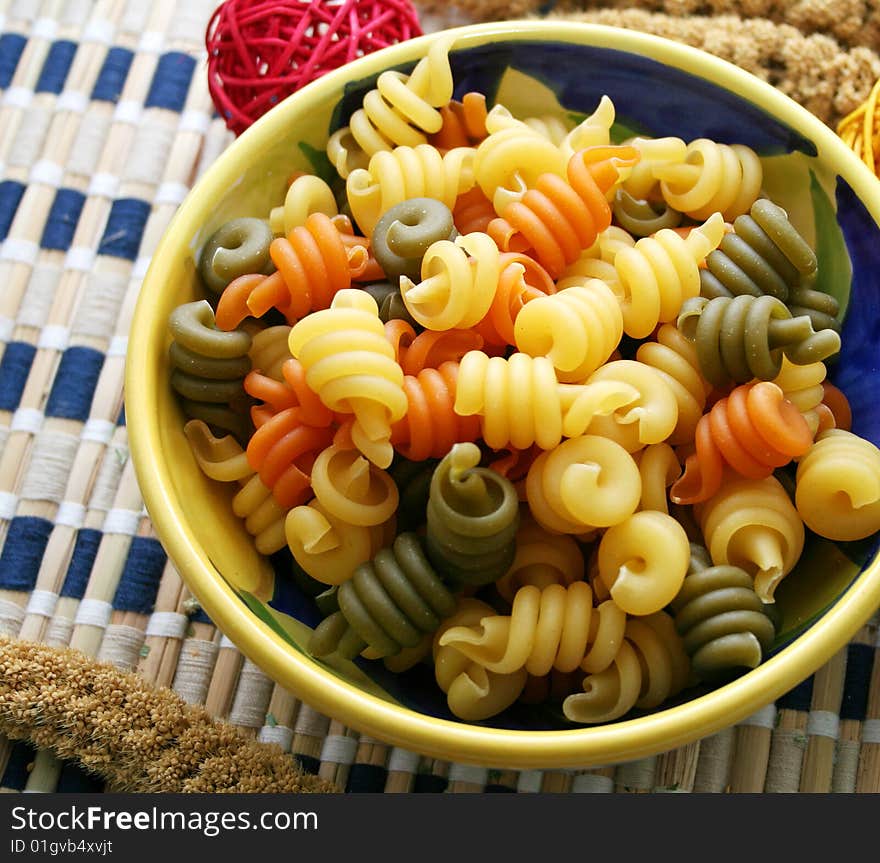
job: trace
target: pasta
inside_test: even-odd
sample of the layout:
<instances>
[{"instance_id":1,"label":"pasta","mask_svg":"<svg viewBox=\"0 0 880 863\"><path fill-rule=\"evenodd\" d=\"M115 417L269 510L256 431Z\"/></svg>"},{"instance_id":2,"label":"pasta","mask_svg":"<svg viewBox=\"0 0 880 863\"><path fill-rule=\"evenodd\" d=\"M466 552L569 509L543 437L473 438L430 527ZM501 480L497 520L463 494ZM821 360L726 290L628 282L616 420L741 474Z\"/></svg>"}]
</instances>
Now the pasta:
<instances>
[{"instance_id":1,"label":"pasta","mask_svg":"<svg viewBox=\"0 0 880 863\"><path fill-rule=\"evenodd\" d=\"M305 505L295 506L288 512L285 521L285 533L287 544L296 561L309 576L327 585L338 585L349 579L357 567L371 558L383 547L392 541L395 529L393 519L388 523L371 527L351 525L332 515L316 499Z\"/></svg>"},{"instance_id":2,"label":"pasta","mask_svg":"<svg viewBox=\"0 0 880 863\"><path fill-rule=\"evenodd\" d=\"M427 458L441 458L457 443L477 440L480 436L480 423L478 417L462 417L455 413L454 406L459 368L458 362L448 361L441 364L438 369L425 368L416 375L406 375L402 383L407 400L407 411L404 417L392 426L390 440L395 450L407 458L416 461L421 461Z\"/></svg>"},{"instance_id":3,"label":"pasta","mask_svg":"<svg viewBox=\"0 0 880 863\"><path fill-rule=\"evenodd\" d=\"M681 222L683 215L664 202L659 203L633 197L626 189L621 187L616 190L612 205L612 210L615 221L632 235L639 238L649 236L664 228L676 228Z\"/></svg>"},{"instance_id":4,"label":"pasta","mask_svg":"<svg viewBox=\"0 0 880 863\"><path fill-rule=\"evenodd\" d=\"M308 174L301 174L295 178L288 188L283 205L270 210L269 224L275 236L287 236L294 228L305 226L309 216L314 213L321 213L332 219L338 215L338 207L333 191L327 183L319 177Z\"/></svg>"},{"instance_id":5,"label":"pasta","mask_svg":"<svg viewBox=\"0 0 880 863\"><path fill-rule=\"evenodd\" d=\"M682 690L690 681L690 662L669 615L662 611L644 618L631 618L627 621L624 640L611 666L600 672L588 675L583 682L583 691L568 696L563 702L563 712L569 720L583 724L594 724L608 722L623 716L634 707L649 709Z\"/></svg>"},{"instance_id":6,"label":"pasta","mask_svg":"<svg viewBox=\"0 0 880 863\"><path fill-rule=\"evenodd\" d=\"M684 302L698 296L700 279L698 265L710 251L717 247L724 233L724 224L720 215L715 213L702 225L692 229L684 239L671 229L663 229L653 236L639 239L632 248L622 247L613 258L613 265L620 286L624 331L634 338L646 338L659 323L675 320Z\"/></svg>"},{"instance_id":7,"label":"pasta","mask_svg":"<svg viewBox=\"0 0 880 863\"><path fill-rule=\"evenodd\" d=\"M546 716L583 724L607 722L661 706L689 685L721 683L764 660L781 625L773 594L803 554L808 530L839 543L880 534L880 449L849 431L854 420L846 396L825 378L840 347L846 274L817 221L815 250L794 225L809 222L810 211L787 213L764 189L761 159L747 146L673 137L620 139L615 106L606 95L580 124L560 105L520 117L468 87L472 69L453 87L450 51L455 36L437 42L409 73L385 71L326 146L332 172L290 173L284 198L263 218L230 219L211 235L195 261L209 301L183 304L169 316L170 384L180 397L191 455L207 478L222 483L253 544L321 618L306 648L318 659L382 664L392 674L431 667L453 718L482 721L521 702L501 726L515 726L528 705L546 701ZM277 609L283 615L285 582L278 580ZM833 296L818 289L839 275Z\"/></svg>"},{"instance_id":8,"label":"pasta","mask_svg":"<svg viewBox=\"0 0 880 863\"><path fill-rule=\"evenodd\" d=\"M466 597L459 599L455 611L435 633L432 652L435 676L439 686L447 695L447 701L450 711L459 718L470 721L477 721L488 718L502 711L516 700L524 688L528 673L523 669L508 675L495 673L470 660L454 647L438 644L448 628L474 625L485 615L494 613L492 607L477 599Z\"/></svg>"},{"instance_id":9,"label":"pasta","mask_svg":"<svg viewBox=\"0 0 880 863\"><path fill-rule=\"evenodd\" d=\"M287 236L274 239L268 250L277 269L273 275L266 277L245 275L234 281L223 292L217 307L218 326L225 329L235 326L248 315L259 317L274 308L280 311L291 325L312 311L328 308L337 292L351 286L352 278L365 272L369 258L365 242L347 247L338 229L328 217L321 213L314 213L308 217L304 226L294 228Z\"/></svg>"},{"instance_id":10,"label":"pasta","mask_svg":"<svg viewBox=\"0 0 880 863\"><path fill-rule=\"evenodd\" d=\"M495 581L509 569L515 556L515 539L519 518L519 503L515 490L509 481L490 469L479 467L480 451L474 443L457 443L434 469L427 508L427 530L426 537L428 557L437 571L454 583L477 586Z\"/></svg>"},{"instance_id":11,"label":"pasta","mask_svg":"<svg viewBox=\"0 0 880 863\"><path fill-rule=\"evenodd\" d=\"M500 272L496 289L489 310L484 318L475 325L474 330L480 334L486 346L505 348L515 343L515 322L526 303L555 293L556 287L547 272L531 257L518 253L502 253L499 257Z\"/></svg>"},{"instance_id":12,"label":"pasta","mask_svg":"<svg viewBox=\"0 0 880 863\"><path fill-rule=\"evenodd\" d=\"M591 386L558 383L551 361L543 357L532 358L523 353L515 353L508 358L491 357L477 350L466 353L460 364L454 409L461 416L480 415L482 436L487 445L496 451L509 446L523 451L536 443L541 449L551 450L561 442L564 423L570 426L565 433L572 436L580 434L595 415L611 412L639 398L639 391L630 385L619 381L604 382Z\"/></svg>"},{"instance_id":13,"label":"pasta","mask_svg":"<svg viewBox=\"0 0 880 863\"><path fill-rule=\"evenodd\" d=\"M780 581L791 571L802 553L805 536L803 522L781 483L773 475L762 479L733 478L727 481L713 497L695 506L695 512L714 565L729 564L745 569L753 579L755 591L764 603L773 602L773 594Z\"/></svg>"},{"instance_id":14,"label":"pasta","mask_svg":"<svg viewBox=\"0 0 880 863\"><path fill-rule=\"evenodd\" d=\"M865 538L880 529L880 450L870 442L842 429L832 429L822 433L798 465L796 476L795 501L798 513L809 528L821 536L836 540L848 541Z\"/></svg>"},{"instance_id":15,"label":"pasta","mask_svg":"<svg viewBox=\"0 0 880 863\"><path fill-rule=\"evenodd\" d=\"M375 301L362 290L346 289L337 293L328 309L308 315L292 328L289 339L290 353L303 364L308 385L331 411L353 414L352 440L359 450L378 467L386 467L392 462L393 450L390 441L391 425L406 414L407 402L403 386L403 372L395 361L393 349L385 337Z\"/></svg>"},{"instance_id":16,"label":"pasta","mask_svg":"<svg viewBox=\"0 0 880 863\"><path fill-rule=\"evenodd\" d=\"M514 118L507 109L500 105L495 105L487 115L486 124L489 134L476 148L473 165L474 179L483 192L493 203L497 212L509 201L523 194L526 189L532 186L542 174L551 173L565 177L566 159L559 147L537 130Z\"/></svg>"},{"instance_id":17,"label":"pasta","mask_svg":"<svg viewBox=\"0 0 880 863\"><path fill-rule=\"evenodd\" d=\"M623 334L623 320L617 299L605 283L598 279L570 280L560 284L564 289L551 295L535 298L520 310L514 325L515 344L519 350L534 357L543 356L551 359L560 381L581 383L607 360L617 347Z\"/></svg>"},{"instance_id":18,"label":"pasta","mask_svg":"<svg viewBox=\"0 0 880 863\"><path fill-rule=\"evenodd\" d=\"M636 351L636 361L654 368L672 391L677 403L678 417L675 428L668 437L668 442L673 445L687 443L693 440L697 425L702 415L711 386L702 375L696 349L692 341L688 339L672 324L666 323L659 326L653 338L642 343Z\"/></svg>"},{"instance_id":19,"label":"pasta","mask_svg":"<svg viewBox=\"0 0 880 863\"><path fill-rule=\"evenodd\" d=\"M634 452L646 445L665 441L676 427L678 416L678 404L672 391L657 371L649 366L634 360L612 360L601 365L586 381L585 390L604 385L632 390L636 395L614 410L599 413L583 423L579 414L580 407L586 400L582 397L575 401L566 418L565 432L571 436L579 433L598 434L614 440L630 452Z\"/></svg>"},{"instance_id":20,"label":"pasta","mask_svg":"<svg viewBox=\"0 0 880 863\"><path fill-rule=\"evenodd\" d=\"M203 284L214 294L220 294L232 280L244 274L263 272L271 263L269 256L269 246L273 238L272 232L266 220L249 217L242 217L226 222L213 233L204 246L199 256L198 267Z\"/></svg>"},{"instance_id":21,"label":"pasta","mask_svg":"<svg viewBox=\"0 0 880 863\"><path fill-rule=\"evenodd\" d=\"M724 679L742 670L756 668L772 645L776 632L774 623L766 609L774 607L765 605L755 593L750 576L743 569L728 565L714 566L705 548L692 543L690 547L690 564L680 591L670 604L676 628L681 636L695 675L702 680Z\"/></svg>"},{"instance_id":22,"label":"pasta","mask_svg":"<svg viewBox=\"0 0 880 863\"><path fill-rule=\"evenodd\" d=\"M398 655L402 649L418 647L455 609L455 599L427 561L421 539L414 533L400 533L392 545L379 551L371 560L356 567L350 578L340 584L335 594L339 610L325 618L314 631L308 646L309 652L318 657L336 652L340 657L350 659L368 647L376 658Z\"/></svg>"},{"instance_id":23,"label":"pasta","mask_svg":"<svg viewBox=\"0 0 880 863\"><path fill-rule=\"evenodd\" d=\"M384 323L394 320L404 321L411 326L418 326L410 314L404 303L398 286L386 281L367 284L363 286L363 290L376 300L380 320Z\"/></svg>"},{"instance_id":24,"label":"pasta","mask_svg":"<svg viewBox=\"0 0 880 863\"><path fill-rule=\"evenodd\" d=\"M473 147L480 143L488 133L486 126L487 109L485 96L477 92L467 92L460 101L451 99L446 105L440 106L441 126L438 131L428 136L428 142L442 151L460 147Z\"/></svg>"},{"instance_id":25,"label":"pasta","mask_svg":"<svg viewBox=\"0 0 880 863\"><path fill-rule=\"evenodd\" d=\"M746 294L757 296L769 294L785 302L789 299L789 291L798 285L801 279L815 274L817 266L815 253L791 223L786 212L768 199L760 198L752 205L749 214L738 215L733 224L733 230L725 235L718 248L707 256L705 269L701 270L701 295L708 298Z\"/></svg>"},{"instance_id":26,"label":"pasta","mask_svg":"<svg viewBox=\"0 0 880 863\"><path fill-rule=\"evenodd\" d=\"M665 442L659 442L647 446L634 455L638 464L641 481L641 497L638 509L642 511L649 510L669 514L668 489L679 477L681 470L677 455L671 446Z\"/></svg>"},{"instance_id":27,"label":"pasta","mask_svg":"<svg viewBox=\"0 0 880 863\"><path fill-rule=\"evenodd\" d=\"M493 614L482 618L476 626L450 626L438 639L439 646L453 646L470 659L490 671L500 674L510 674L524 668L531 675L544 676L554 669L570 673L578 668L587 652L593 603L591 588L585 581L577 581L566 586L554 583L541 588L531 585L522 586L515 592L510 615Z\"/></svg>"},{"instance_id":28,"label":"pasta","mask_svg":"<svg viewBox=\"0 0 880 863\"><path fill-rule=\"evenodd\" d=\"M599 574L615 603L628 614L643 616L662 610L678 593L688 568L689 546L686 533L676 520L667 514L657 511L646 510L635 513L622 522L611 527L604 533L598 547L597 559Z\"/></svg>"},{"instance_id":29,"label":"pasta","mask_svg":"<svg viewBox=\"0 0 880 863\"><path fill-rule=\"evenodd\" d=\"M528 251L555 279L588 248L595 242L597 235L611 224L611 209L605 196L620 177L620 170L633 164L639 156L633 148L608 146L588 148L575 153L568 162L565 179L552 172L541 174L518 200L512 200L500 210L500 218L489 224L488 232L504 251Z\"/></svg>"},{"instance_id":30,"label":"pasta","mask_svg":"<svg viewBox=\"0 0 880 863\"><path fill-rule=\"evenodd\" d=\"M288 346L290 327L286 325L277 325L264 328L252 336L249 352L252 368L259 371L273 379L279 381L283 379L282 369L284 362L291 358Z\"/></svg>"},{"instance_id":31,"label":"pasta","mask_svg":"<svg viewBox=\"0 0 880 863\"><path fill-rule=\"evenodd\" d=\"M388 278L395 280L404 275L411 279L419 279L422 259L429 246L440 240L453 240L457 234L451 210L443 202L430 198L420 197L407 199L385 211L376 224L371 235L371 247L377 261Z\"/></svg>"},{"instance_id":32,"label":"pasta","mask_svg":"<svg viewBox=\"0 0 880 863\"><path fill-rule=\"evenodd\" d=\"M763 180L763 171L760 160L755 152L745 145L726 145L702 137L688 143L684 160L679 163L668 163L654 166L652 172L660 182L660 190L663 198L670 206L694 219L705 220L718 211L727 222L748 211L759 196Z\"/></svg>"},{"instance_id":33,"label":"pasta","mask_svg":"<svg viewBox=\"0 0 880 863\"><path fill-rule=\"evenodd\" d=\"M782 391L786 399L795 406L804 418L813 438L822 430L834 427L838 424L833 412L824 402L827 393L824 384L827 371L824 363L818 362L801 365L794 365L783 355L781 370L773 381Z\"/></svg>"},{"instance_id":34,"label":"pasta","mask_svg":"<svg viewBox=\"0 0 880 863\"><path fill-rule=\"evenodd\" d=\"M315 496L327 512L349 524L366 527L382 524L390 519L398 509L399 496L397 487L392 478L383 470L371 464L356 451L342 450L334 444L319 452L311 471L311 486Z\"/></svg>"},{"instance_id":35,"label":"pasta","mask_svg":"<svg viewBox=\"0 0 880 863\"><path fill-rule=\"evenodd\" d=\"M202 472L212 479L223 482L238 482L240 489L233 498L232 507L235 514L244 520L246 529L254 538L256 550L265 555L271 555L285 546L284 520L287 510L273 500L270 489L265 486L248 463L245 453L240 444L231 436L215 437L206 423L200 420L189 420L184 427L184 433Z\"/></svg>"},{"instance_id":36,"label":"pasta","mask_svg":"<svg viewBox=\"0 0 880 863\"><path fill-rule=\"evenodd\" d=\"M527 512L522 514L516 536L516 553L510 568L495 583L496 588L505 601L512 602L516 590L527 584L542 589L550 584L559 584L566 586L574 582L584 581L584 562L579 546L572 537L552 533L542 527Z\"/></svg>"},{"instance_id":37,"label":"pasta","mask_svg":"<svg viewBox=\"0 0 880 863\"><path fill-rule=\"evenodd\" d=\"M243 330L224 332L217 329L213 310L206 299L176 306L169 317L168 325L172 340L169 350L172 371L170 379L171 387L181 398L181 406L186 417L203 419L215 428L232 433L241 441L246 440L250 430L250 424L247 418L243 381L252 365L248 353L251 346L251 337Z\"/></svg>"},{"instance_id":38,"label":"pasta","mask_svg":"<svg viewBox=\"0 0 880 863\"><path fill-rule=\"evenodd\" d=\"M426 134L438 132L442 126L442 116L437 109L451 101L453 85L448 55L453 40L447 37L436 41L430 47L427 55L418 62L410 75L391 70L383 72L378 78L376 87L364 96L363 107L353 113L347 126L340 129L331 136L327 144L327 155L341 177L345 180L355 169L363 167L370 156L400 145L415 146L426 142Z\"/></svg>"},{"instance_id":39,"label":"pasta","mask_svg":"<svg viewBox=\"0 0 880 863\"><path fill-rule=\"evenodd\" d=\"M413 198L427 197L436 200L451 209L459 195L473 187L475 150L471 148L456 148L443 153L427 143L412 147L401 146L389 151L381 151L372 156L367 167L353 170L346 182L346 196L353 216L359 227L367 236L371 236L382 215L393 207Z\"/></svg>"},{"instance_id":40,"label":"pasta","mask_svg":"<svg viewBox=\"0 0 880 863\"><path fill-rule=\"evenodd\" d=\"M684 334L695 342L701 371L706 379L714 385L723 386L730 382L743 383L753 379L772 380L780 373L783 353L793 364L802 365L827 359L840 349L840 336L832 330L815 331L809 318L805 316L793 318L786 306L777 298L767 295L756 297L741 295L734 298L718 297L710 300L700 297L687 300L682 307L676 323Z\"/></svg>"},{"instance_id":41,"label":"pasta","mask_svg":"<svg viewBox=\"0 0 880 863\"><path fill-rule=\"evenodd\" d=\"M542 453L534 462L528 473L526 489L529 508L536 521L548 530L562 533L579 534L588 529L618 524L634 513L641 497L641 480L638 467L630 454L620 445L609 439L593 435L568 439L549 452Z\"/></svg>"},{"instance_id":42,"label":"pasta","mask_svg":"<svg viewBox=\"0 0 880 863\"><path fill-rule=\"evenodd\" d=\"M805 454L812 444L813 434L797 407L785 398L783 391L773 382L761 381L741 385L732 390L730 395L716 402L709 413L703 416L697 425L695 442L696 452L687 457L683 474L672 487L671 497L676 503L690 504L706 500L716 493L721 486L725 464L739 475L756 479L768 476L776 469Z\"/></svg>"},{"instance_id":43,"label":"pasta","mask_svg":"<svg viewBox=\"0 0 880 863\"><path fill-rule=\"evenodd\" d=\"M401 293L406 307L418 323L430 330L466 329L473 326L486 316L492 304L501 274L501 257L493 240L486 234L474 233L457 237L454 241L438 241L427 249L421 263L421 280L416 283L404 276L400 281Z\"/></svg>"}]
</instances>

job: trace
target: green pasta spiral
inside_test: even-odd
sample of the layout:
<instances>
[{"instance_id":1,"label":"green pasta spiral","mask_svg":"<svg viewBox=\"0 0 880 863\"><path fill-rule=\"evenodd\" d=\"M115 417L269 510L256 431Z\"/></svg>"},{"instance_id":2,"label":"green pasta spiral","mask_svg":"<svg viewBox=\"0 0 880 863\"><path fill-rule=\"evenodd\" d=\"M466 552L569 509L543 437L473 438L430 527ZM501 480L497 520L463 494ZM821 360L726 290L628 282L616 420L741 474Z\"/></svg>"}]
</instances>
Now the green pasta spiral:
<instances>
[{"instance_id":1,"label":"green pasta spiral","mask_svg":"<svg viewBox=\"0 0 880 863\"><path fill-rule=\"evenodd\" d=\"M412 461L396 454L392 465L388 468L388 472L397 486L399 495L399 504L397 514L397 529L401 532L420 529L424 524L426 509L434 470L438 463L437 459L430 459L423 462Z\"/></svg>"},{"instance_id":2,"label":"green pasta spiral","mask_svg":"<svg viewBox=\"0 0 880 863\"><path fill-rule=\"evenodd\" d=\"M647 237L664 228L675 228L681 223L683 215L662 201L656 203L634 197L622 188L616 191L612 204L612 208L616 224L623 228L635 237Z\"/></svg>"},{"instance_id":3,"label":"green pasta spiral","mask_svg":"<svg viewBox=\"0 0 880 863\"><path fill-rule=\"evenodd\" d=\"M757 667L772 644L776 633L774 614L775 606L763 603L756 593L750 575L740 568L730 565L713 566L707 550L702 546L692 543L690 565L679 593L671 604L676 629L682 637L686 651L691 658L692 669L701 680L710 681L732 676L740 671Z\"/></svg>"},{"instance_id":4,"label":"green pasta spiral","mask_svg":"<svg viewBox=\"0 0 880 863\"><path fill-rule=\"evenodd\" d=\"M399 287L387 281L364 284L363 289L373 297L377 304L379 316L383 323L397 319L405 321L411 325L417 332L422 329L412 316L404 303Z\"/></svg>"},{"instance_id":5,"label":"green pasta spiral","mask_svg":"<svg viewBox=\"0 0 880 863\"><path fill-rule=\"evenodd\" d=\"M250 217L241 217L226 222L215 231L204 246L199 257L199 272L205 286L215 294L219 294L232 281L241 275L264 272L272 266L269 254L269 248L274 236L266 220Z\"/></svg>"},{"instance_id":6,"label":"green pasta spiral","mask_svg":"<svg viewBox=\"0 0 880 863\"><path fill-rule=\"evenodd\" d=\"M753 379L772 380L780 373L783 354L797 366L823 360L837 353L840 348L840 335L832 329L815 330L809 317L805 315L794 317L782 301L770 295L759 296L741 295L733 298L719 297L708 299L701 297L689 298L682 306L676 323L683 334L694 341L701 370L705 378L714 385L723 386L730 382L742 383Z\"/></svg>"},{"instance_id":7,"label":"green pasta spiral","mask_svg":"<svg viewBox=\"0 0 880 863\"><path fill-rule=\"evenodd\" d=\"M839 333L842 328L838 319L840 308L837 299L827 293L813 289L807 284L802 284L790 291L787 303L787 307L793 316L808 316L815 330L829 329Z\"/></svg>"},{"instance_id":8,"label":"green pasta spiral","mask_svg":"<svg viewBox=\"0 0 880 863\"><path fill-rule=\"evenodd\" d=\"M454 239L457 235L451 210L442 201L425 197L408 199L388 209L378 221L371 235L371 245L375 258L389 279L396 282L400 276L406 276L417 283L420 279L422 258L429 247L436 241Z\"/></svg>"},{"instance_id":9,"label":"green pasta spiral","mask_svg":"<svg viewBox=\"0 0 880 863\"><path fill-rule=\"evenodd\" d=\"M247 400L242 381L252 367L248 354L252 339L246 332L238 330L227 332L216 329L213 310L205 299L177 306L170 314L168 325L173 339L169 351L170 360L173 370L170 377L171 387L181 396L184 413L189 419L201 419L213 428L233 434L240 441L246 440L251 429L246 409Z\"/></svg>"},{"instance_id":10,"label":"green pasta spiral","mask_svg":"<svg viewBox=\"0 0 880 863\"><path fill-rule=\"evenodd\" d=\"M429 558L436 569L453 583L477 586L488 584L500 578L512 565L516 552L515 536L519 521L519 504L515 487L507 478L487 468L479 467L480 451L474 443L460 443L455 445L436 467L432 478L427 511L427 549Z\"/></svg>"},{"instance_id":11,"label":"green pasta spiral","mask_svg":"<svg viewBox=\"0 0 880 863\"><path fill-rule=\"evenodd\" d=\"M368 646L380 657L396 656L403 648L416 646L426 634L434 632L455 609L455 599L426 557L421 540L415 533L406 532L398 535L391 547L382 549L373 559L358 566L351 578L335 588L335 603L339 606L317 626L307 646L312 656L323 657L334 653L343 658L352 659Z\"/></svg>"},{"instance_id":12,"label":"green pasta spiral","mask_svg":"<svg viewBox=\"0 0 880 863\"><path fill-rule=\"evenodd\" d=\"M785 210L766 198L761 198L752 205L749 214L743 214L735 219L732 232L726 234L718 247L706 257L706 268L700 271L701 296L710 299L721 296L730 297L747 294L753 296L772 295L787 303L791 290L816 273L817 261L815 253L792 224Z\"/></svg>"}]
</instances>

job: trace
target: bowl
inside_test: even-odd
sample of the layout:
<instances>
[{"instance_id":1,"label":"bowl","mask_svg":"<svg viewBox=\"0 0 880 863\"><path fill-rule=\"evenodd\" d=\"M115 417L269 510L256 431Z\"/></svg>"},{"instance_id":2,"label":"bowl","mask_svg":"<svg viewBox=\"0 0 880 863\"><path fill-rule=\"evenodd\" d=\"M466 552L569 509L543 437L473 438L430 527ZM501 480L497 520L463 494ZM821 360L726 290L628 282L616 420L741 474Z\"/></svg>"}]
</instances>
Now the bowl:
<instances>
[{"instance_id":1,"label":"bowl","mask_svg":"<svg viewBox=\"0 0 880 863\"><path fill-rule=\"evenodd\" d=\"M600 726L575 727L551 712L511 710L483 722L457 721L446 709L442 693L418 678L386 674L380 662L318 662L304 648L319 616L312 598L261 556L229 505L233 490L202 475L183 433L184 418L169 384L167 317L175 305L203 297L195 266L199 250L217 227L234 216L265 216L281 201L292 170L319 171L327 137L344 122L383 69L411 70L439 34L435 33L383 50L326 75L279 104L236 140L201 178L183 202L156 249L140 293L131 328L125 390L131 452L145 503L161 540L188 587L217 626L271 678L315 708L364 733L415 752L460 763L513 768L578 768L617 763L672 749L742 720L796 686L841 649L880 604L880 574L876 535L857 542L832 542L809 534L802 560L777 591L782 630L772 653L759 667L715 689L691 693L678 703ZM821 286L838 296L844 316L842 352L828 375L851 399L854 432L880 443L880 378L876 373L880 333L880 183L829 128L777 90L736 67L700 51L659 38L620 29L570 23L528 21L469 26L455 29L451 59L457 97L474 88L504 103L519 116L559 109L579 118L593 111L603 93L611 97L617 110L617 137L636 133L747 144L762 156L767 194L782 205L819 255Z\"/></svg>"}]
</instances>

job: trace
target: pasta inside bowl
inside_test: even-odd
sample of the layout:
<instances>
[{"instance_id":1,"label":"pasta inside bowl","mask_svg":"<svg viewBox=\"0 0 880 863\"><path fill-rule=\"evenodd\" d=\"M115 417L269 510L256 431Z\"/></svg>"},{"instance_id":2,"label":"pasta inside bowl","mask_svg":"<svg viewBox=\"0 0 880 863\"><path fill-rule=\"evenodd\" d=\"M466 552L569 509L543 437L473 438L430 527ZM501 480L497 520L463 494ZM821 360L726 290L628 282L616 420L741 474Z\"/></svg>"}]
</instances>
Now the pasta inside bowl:
<instances>
[{"instance_id":1,"label":"pasta inside bowl","mask_svg":"<svg viewBox=\"0 0 880 863\"><path fill-rule=\"evenodd\" d=\"M180 305L209 297L199 273L200 255L219 227L243 216L263 220L284 202L292 175L315 175L340 192L338 151L327 149L389 68L403 81L435 45L446 44L455 100L476 91L517 118L539 118L545 141L597 117L613 145L624 147L635 138L705 140L748 148L760 162L761 193L783 209L818 261L813 287L837 301L841 349L828 361L828 380L845 393L852 411L852 431L873 444L880 442L876 347L880 317L880 198L876 182L833 132L778 92L736 68L702 53L649 36L596 26L521 22L460 28L393 47L327 75L284 102L238 139L194 187L160 243L144 283L131 331L125 398L133 455L147 508L174 563L213 621L266 673L320 710L380 739L437 757L492 766L529 767L590 766L630 759L679 745L742 719L799 683L845 644L880 602L876 533L850 540L832 540L805 529L803 553L775 590L775 637L757 668L719 685L690 686L655 706L589 725L574 721L558 699L538 704L519 701L489 717L456 717L429 661L398 672L377 659L312 656L309 639L327 613L310 578L294 577L289 551L263 555L231 502L243 484L235 474L208 476L198 447L184 431L187 418L171 385L169 318ZM349 196L357 230L368 231L379 221L384 207L366 185ZM658 324L624 320L619 362L630 362ZM794 495L795 466L776 471L782 494ZM666 174L670 195L683 194L688 172ZM635 543L650 544L652 525L648 518L632 528ZM618 395L638 386L636 378L614 379ZM415 292L405 304L416 319L423 309ZM559 378L563 399L573 384L562 371ZM714 157L708 152L691 157L692 168ZM696 208L693 226L711 220ZM613 124L607 122L605 97L613 106ZM585 552L582 562L588 575L593 559ZM447 158L442 172L461 171ZM537 426L546 430L546 414L537 413ZM503 193L516 200L516 187Z\"/></svg>"}]
</instances>

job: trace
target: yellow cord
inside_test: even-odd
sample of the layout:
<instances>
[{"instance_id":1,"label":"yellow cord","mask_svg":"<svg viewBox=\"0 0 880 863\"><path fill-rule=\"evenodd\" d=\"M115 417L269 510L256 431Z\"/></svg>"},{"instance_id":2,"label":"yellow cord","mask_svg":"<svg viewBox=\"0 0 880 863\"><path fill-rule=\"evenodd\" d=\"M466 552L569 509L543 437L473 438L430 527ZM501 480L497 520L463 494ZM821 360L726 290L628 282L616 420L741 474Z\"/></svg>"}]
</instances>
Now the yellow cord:
<instances>
[{"instance_id":1,"label":"yellow cord","mask_svg":"<svg viewBox=\"0 0 880 863\"><path fill-rule=\"evenodd\" d=\"M837 132L873 173L877 174L878 161L880 161L880 116L877 111L877 105L880 98L880 80L877 81L866 101L842 120L838 124Z\"/></svg>"}]
</instances>

